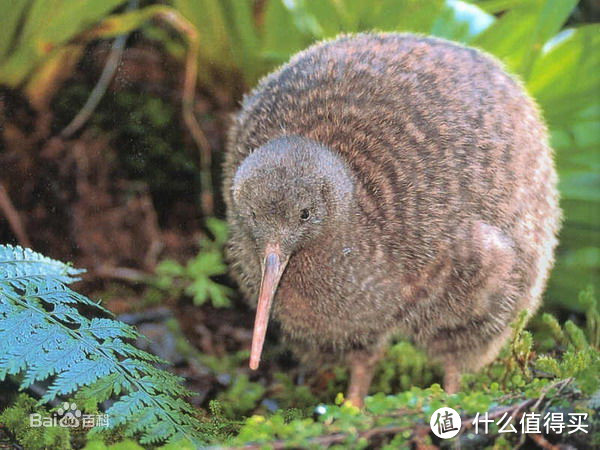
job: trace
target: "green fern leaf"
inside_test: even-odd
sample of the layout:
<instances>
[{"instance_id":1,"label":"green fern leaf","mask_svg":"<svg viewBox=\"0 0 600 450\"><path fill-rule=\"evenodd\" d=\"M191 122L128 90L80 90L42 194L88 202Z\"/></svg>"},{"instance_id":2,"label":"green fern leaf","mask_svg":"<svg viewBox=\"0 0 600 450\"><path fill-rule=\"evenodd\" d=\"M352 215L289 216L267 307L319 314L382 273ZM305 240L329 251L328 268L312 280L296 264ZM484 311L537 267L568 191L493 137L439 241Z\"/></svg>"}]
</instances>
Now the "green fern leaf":
<instances>
[{"instance_id":1,"label":"green fern leaf","mask_svg":"<svg viewBox=\"0 0 600 450\"><path fill-rule=\"evenodd\" d=\"M104 308L70 289L67 285L77 280L82 271L29 250L16 247L0 245L0 382L8 375L22 374L20 389L29 388L33 383L49 380L49 386L39 403L49 402L59 396L71 396L82 401L81 405L91 410L96 409L98 404L112 396L122 395L107 411L110 429L121 424L128 436L139 434L141 443L157 443L161 441L186 438L198 443L203 442L199 431L200 425L193 410L182 398L190 394L181 384L182 379L152 365L165 362L159 358L136 348L126 341L140 337L133 327L113 319L98 317L89 319L81 314L78 307L85 306L101 314L109 313Z\"/></svg>"}]
</instances>

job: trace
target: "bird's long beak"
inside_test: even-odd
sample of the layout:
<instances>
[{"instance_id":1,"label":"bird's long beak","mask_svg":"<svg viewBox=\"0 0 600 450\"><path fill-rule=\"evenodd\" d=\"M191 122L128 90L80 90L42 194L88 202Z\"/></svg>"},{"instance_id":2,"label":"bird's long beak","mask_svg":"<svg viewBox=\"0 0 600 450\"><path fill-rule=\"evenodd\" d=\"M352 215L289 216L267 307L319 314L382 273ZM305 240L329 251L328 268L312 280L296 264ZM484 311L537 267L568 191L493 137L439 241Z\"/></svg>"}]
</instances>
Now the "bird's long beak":
<instances>
[{"instance_id":1,"label":"bird's long beak","mask_svg":"<svg viewBox=\"0 0 600 450\"><path fill-rule=\"evenodd\" d=\"M287 258L283 258L279 244L268 244L265 250L265 254L262 271L262 277L254 326L251 352L249 365L252 370L256 370L258 368L266 333L272 301L274 297L280 279L287 264Z\"/></svg>"}]
</instances>

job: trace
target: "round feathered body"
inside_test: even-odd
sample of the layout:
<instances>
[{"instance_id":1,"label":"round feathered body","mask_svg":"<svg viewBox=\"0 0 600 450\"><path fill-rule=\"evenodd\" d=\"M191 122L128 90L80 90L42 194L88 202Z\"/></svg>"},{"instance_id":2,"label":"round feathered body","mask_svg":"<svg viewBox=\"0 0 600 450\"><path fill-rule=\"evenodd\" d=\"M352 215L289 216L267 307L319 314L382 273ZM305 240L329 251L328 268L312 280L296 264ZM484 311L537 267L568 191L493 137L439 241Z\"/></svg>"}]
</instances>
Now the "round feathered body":
<instances>
[{"instance_id":1,"label":"round feathered body","mask_svg":"<svg viewBox=\"0 0 600 450\"><path fill-rule=\"evenodd\" d=\"M509 332L509 324L521 310L536 311L552 263L560 215L553 162L546 131L538 109L517 80L507 74L495 59L477 50L438 39L405 34L360 34L320 43L300 53L265 79L245 98L230 133L226 158L224 189L231 235L228 253L234 275L246 296L253 301L261 295L285 335L298 348L339 356L358 350L375 351L391 333L400 332L443 361L455 361L460 369L477 368L494 357Z\"/></svg>"}]
</instances>

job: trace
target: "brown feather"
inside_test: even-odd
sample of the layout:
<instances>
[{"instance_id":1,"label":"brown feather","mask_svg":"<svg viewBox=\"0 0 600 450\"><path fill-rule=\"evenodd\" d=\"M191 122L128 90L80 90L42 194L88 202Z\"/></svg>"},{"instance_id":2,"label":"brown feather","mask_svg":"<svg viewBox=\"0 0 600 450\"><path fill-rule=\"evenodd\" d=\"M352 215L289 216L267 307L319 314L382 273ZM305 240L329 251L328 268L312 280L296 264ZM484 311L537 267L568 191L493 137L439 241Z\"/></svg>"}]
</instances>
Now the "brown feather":
<instances>
[{"instance_id":1,"label":"brown feather","mask_svg":"<svg viewBox=\"0 0 600 450\"><path fill-rule=\"evenodd\" d=\"M245 295L255 300L260 286L262 249L266 241L276 235L290 256L275 296L273 312L288 340L303 352L309 349L338 357L361 348L373 352L393 333L401 332L438 359L455 361L461 370L475 369L492 360L508 335L509 324L521 309L537 310L552 261L560 218L552 153L539 111L518 80L506 74L499 62L483 52L438 39L405 34L360 34L318 44L294 56L290 62L262 80L246 98L230 132L225 167L224 191L232 233L228 252L233 273ZM295 221L299 206L313 203L319 221L304 228Z\"/></svg>"}]
</instances>

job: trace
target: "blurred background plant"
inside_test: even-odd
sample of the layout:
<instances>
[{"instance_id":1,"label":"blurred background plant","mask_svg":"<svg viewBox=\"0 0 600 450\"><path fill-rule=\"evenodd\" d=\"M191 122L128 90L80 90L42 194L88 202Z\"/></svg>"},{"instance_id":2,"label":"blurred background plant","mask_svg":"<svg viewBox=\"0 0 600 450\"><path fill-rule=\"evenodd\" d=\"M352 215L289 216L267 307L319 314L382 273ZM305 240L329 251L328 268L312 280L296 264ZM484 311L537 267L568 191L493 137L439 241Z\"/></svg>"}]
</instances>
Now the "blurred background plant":
<instances>
[{"instance_id":1,"label":"blurred background plant","mask_svg":"<svg viewBox=\"0 0 600 450\"><path fill-rule=\"evenodd\" d=\"M0 177L0 243L18 243L89 269L81 290L104 298L107 307L118 314L142 310L158 303L168 306L177 323L177 355L171 358L190 389L199 394L195 404L212 410L210 425L223 440L238 428L241 415L281 410L277 419L244 424L245 435L276 430L293 435L295 420L320 401L329 401L343 386L345 371L332 367L308 377L277 342L277 330L271 330L268 361L257 375L243 368L253 315L227 276L223 254L226 232L222 219L224 212L220 188L220 168L229 120L243 95L265 74L311 43L343 33L374 30L420 32L478 47L500 58L511 72L519 76L540 107L548 124L559 173L564 222L556 262L545 297L544 312L532 321L533 335L522 334L503 355L511 371L535 365L539 354L566 354L567 363L540 362L543 373L561 378L578 374L576 355L598 355L598 316L591 313L592 291L600 292L600 24L600 6L596 0L229 0L106 0L0 0L0 165L5 168ZM424 388L440 380L440 370L409 344L399 341L379 369L373 392L390 393L416 386ZM508 374L501 361L468 386L479 390L504 379L503 389L517 389L535 381L536 371ZM349 428L358 418L340 406L335 413L348 418ZM587 328L588 346L577 340L577 327ZM323 431L321 422L305 425L311 436ZM377 397L375 409L385 410L384 399ZM73 119L83 114L86 118L73 129ZM416 399L434 392L413 391ZM396 405L414 401L398 397ZM151 320L142 315L139 325ZM235 406L243 392L245 401Z\"/></svg>"},{"instance_id":2,"label":"blurred background plant","mask_svg":"<svg viewBox=\"0 0 600 450\"><path fill-rule=\"evenodd\" d=\"M213 306L217 308L231 306L228 297L232 293L232 289L216 282L210 277L223 276L227 271L223 256L223 250L227 237L227 228L226 223L213 217L208 217L205 224L213 238L201 238L199 245L199 253L194 257L190 259L183 265L172 259L163 260L156 266L156 277L151 281L158 291L148 294L159 298L168 295L178 298L185 294L191 297L195 305L202 305L209 299Z\"/></svg>"}]
</instances>

